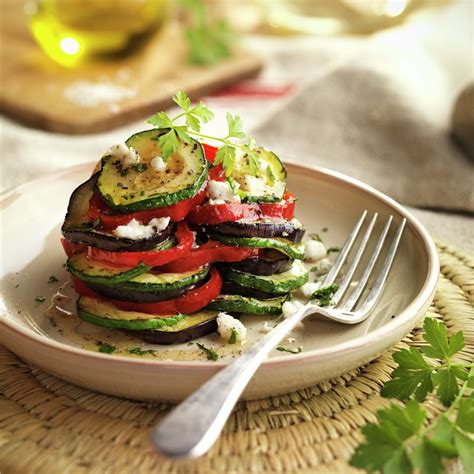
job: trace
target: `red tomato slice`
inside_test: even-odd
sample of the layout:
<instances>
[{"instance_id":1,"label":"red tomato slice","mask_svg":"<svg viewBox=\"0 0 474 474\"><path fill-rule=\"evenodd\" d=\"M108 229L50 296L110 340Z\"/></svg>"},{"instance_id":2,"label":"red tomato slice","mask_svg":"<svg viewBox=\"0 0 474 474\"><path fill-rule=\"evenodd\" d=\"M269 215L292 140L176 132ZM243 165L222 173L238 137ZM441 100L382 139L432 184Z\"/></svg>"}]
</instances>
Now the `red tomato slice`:
<instances>
[{"instance_id":1,"label":"red tomato slice","mask_svg":"<svg viewBox=\"0 0 474 474\"><path fill-rule=\"evenodd\" d=\"M214 146L204 143L201 144L204 150L206 159L211 163L214 163L215 156L218 150L218 148Z\"/></svg>"},{"instance_id":2,"label":"red tomato slice","mask_svg":"<svg viewBox=\"0 0 474 474\"><path fill-rule=\"evenodd\" d=\"M88 256L91 260L100 261L110 264L120 266L134 267L141 263L150 266L161 266L178 259L184 256L191 248L195 238L185 222L178 222L175 236L178 242L176 246L169 249L158 251L130 252L123 251L119 252L108 251L94 247L88 247Z\"/></svg>"},{"instance_id":3,"label":"red tomato slice","mask_svg":"<svg viewBox=\"0 0 474 474\"><path fill-rule=\"evenodd\" d=\"M114 305L118 308L125 311L135 311L149 314L164 315L170 315L178 313L189 314L193 313L205 307L215 298L219 295L221 290L223 281L217 269L213 268L210 271L210 278L205 284L194 289L189 290L185 294L178 298L151 303L134 303L104 298L100 295L86 286L83 282L76 278L73 279L75 289L80 295L92 297L103 300Z\"/></svg>"},{"instance_id":4,"label":"red tomato slice","mask_svg":"<svg viewBox=\"0 0 474 474\"><path fill-rule=\"evenodd\" d=\"M220 165L213 166L209 171L209 180L223 181L226 179L225 172L221 163ZM216 152L217 154L218 148L204 143L202 144L207 160L212 164L214 163Z\"/></svg>"},{"instance_id":5,"label":"red tomato slice","mask_svg":"<svg viewBox=\"0 0 474 474\"><path fill-rule=\"evenodd\" d=\"M242 204L240 203L218 204L213 205L207 204L197 206L192 210L188 216L189 222L196 224L216 224L244 219L254 220L266 217L282 218L288 220L294 219L295 199L292 193L287 192L284 197L284 201L280 203L263 203L259 204L255 203Z\"/></svg>"},{"instance_id":6,"label":"red tomato slice","mask_svg":"<svg viewBox=\"0 0 474 474\"><path fill-rule=\"evenodd\" d=\"M191 249L190 252L178 260L176 260L160 268L160 272L181 273L195 269L207 264L218 262L236 262L241 261L259 254L259 249L255 248L238 247L230 246L214 241L210 241L195 249Z\"/></svg>"},{"instance_id":7,"label":"red tomato slice","mask_svg":"<svg viewBox=\"0 0 474 474\"><path fill-rule=\"evenodd\" d=\"M79 252L83 251L87 249L87 246L80 244L69 242L66 239L62 238L60 240L64 250L68 258L72 255Z\"/></svg>"},{"instance_id":8,"label":"red tomato slice","mask_svg":"<svg viewBox=\"0 0 474 474\"><path fill-rule=\"evenodd\" d=\"M173 205L164 207L124 214L111 214L112 210L106 206L95 193L90 200L89 205L88 217L93 221L100 218L101 227L105 230L112 230L121 225L127 225L133 218L145 224L154 218L165 217L170 217L171 221L175 222L183 220L193 208L202 203L207 196L204 187L196 196L181 201Z\"/></svg>"}]
</instances>

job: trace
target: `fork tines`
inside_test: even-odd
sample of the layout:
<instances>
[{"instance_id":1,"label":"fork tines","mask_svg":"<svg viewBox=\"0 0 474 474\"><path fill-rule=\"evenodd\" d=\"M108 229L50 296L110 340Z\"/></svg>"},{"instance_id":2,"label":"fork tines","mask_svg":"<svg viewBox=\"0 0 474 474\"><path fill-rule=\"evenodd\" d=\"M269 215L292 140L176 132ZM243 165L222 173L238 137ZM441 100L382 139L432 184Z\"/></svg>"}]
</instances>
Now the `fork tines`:
<instances>
[{"instance_id":1,"label":"fork tines","mask_svg":"<svg viewBox=\"0 0 474 474\"><path fill-rule=\"evenodd\" d=\"M354 311L374 269L380 255L393 220L393 215L388 218L379 236L373 252L354 289L342 305L338 306L352 281L355 273L364 254L378 217L378 213L374 213L352 256L348 259L350 253L361 232L368 214L366 209L357 222L340 251L331 269L328 273L321 286L325 287L331 285L339 275L345 262L347 267L337 290L332 299L337 311L353 312L355 322L365 318L368 313L374 306L381 294L395 256L406 222L405 217L400 223L393 238L384 261L374 281L368 294L360 304L356 312Z\"/></svg>"}]
</instances>

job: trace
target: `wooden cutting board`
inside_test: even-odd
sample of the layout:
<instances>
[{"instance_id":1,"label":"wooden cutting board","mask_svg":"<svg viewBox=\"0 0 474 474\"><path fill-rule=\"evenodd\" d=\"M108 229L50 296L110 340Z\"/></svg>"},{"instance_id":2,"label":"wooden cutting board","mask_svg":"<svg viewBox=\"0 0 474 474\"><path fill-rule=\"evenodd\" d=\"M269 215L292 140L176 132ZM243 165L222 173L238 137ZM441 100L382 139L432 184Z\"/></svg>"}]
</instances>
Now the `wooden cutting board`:
<instances>
[{"instance_id":1,"label":"wooden cutting board","mask_svg":"<svg viewBox=\"0 0 474 474\"><path fill-rule=\"evenodd\" d=\"M3 113L31 126L52 131L72 134L91 133L104 131L147 116L165 108L171 104L171 97L178 90L184 90L194 99L220 89L238 81L256 75L261 68L263 60L248 51L238 50L229 58L209 67L192 66L186 62L186 46L180 26L176 23L170 23L152 38L143 49L128 58L74 69L63 68L45 56L30 35L22 8L23 1L2 1L1 41L0 56L2 66L0 70L0 109Z\"/></svg>"}]
</instances>

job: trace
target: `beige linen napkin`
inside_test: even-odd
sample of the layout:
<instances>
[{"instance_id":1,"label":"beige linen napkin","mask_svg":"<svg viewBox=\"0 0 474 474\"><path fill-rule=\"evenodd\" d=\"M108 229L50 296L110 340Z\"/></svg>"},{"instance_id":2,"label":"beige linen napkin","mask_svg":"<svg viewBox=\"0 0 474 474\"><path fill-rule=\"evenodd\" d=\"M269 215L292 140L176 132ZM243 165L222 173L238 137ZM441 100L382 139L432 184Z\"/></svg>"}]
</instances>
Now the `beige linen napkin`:
<instances>
[{"instance_id":1,"label":"beige linen napkin","mask_svg":"<svg viewBox=\"0 0 474 474\"><path fill-rule=\"evenodd\" d=\"M285 157L293 157L304 163L313 163L340 171L370 184L405 204L413 206L474 212L474 166L450 140L447 128L449 123L448 110L452 107L457 90L453 90L453 83L448 83L441 66L431 61L421 48L396 47L393 43L382 41L363 51L350 61L311 81L273 116L253 132L257 141ZM315 63L314 58L308 58L308 72Z\"/></svg>"}]
</instances>

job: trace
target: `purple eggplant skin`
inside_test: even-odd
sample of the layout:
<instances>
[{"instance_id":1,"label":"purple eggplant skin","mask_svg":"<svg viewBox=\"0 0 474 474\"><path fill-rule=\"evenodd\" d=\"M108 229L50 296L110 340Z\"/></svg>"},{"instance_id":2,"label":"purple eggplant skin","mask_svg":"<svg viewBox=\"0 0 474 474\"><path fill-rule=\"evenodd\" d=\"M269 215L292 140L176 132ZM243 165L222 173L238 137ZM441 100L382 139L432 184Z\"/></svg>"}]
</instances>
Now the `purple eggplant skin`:
<instances>
[{"instance_id":1,"label":"purple eggplant skin","mask_svg":"<svg viewBox=\"0 0 474 474\"><path fill-rule=\"evenodd\" d=\"M256 275L268 276L270 275L282 273L289 270L293 264L294 260L280 252L274 250L270 250L264 254L270 258L254 257L238 262L234 262L228 265L238 270Z\"/></svg>"},{"instance_id":2,"label":"purple eggplant skin","mask_svg":"<svg viewBox=\"0 0 474 474\"><path fill-rule=\"evenodd\" d=\"M267 238L280 237L295 242L301 242L306 231L301 227L297 227L294 222L279 219L271 221L261 221L245 222L241 221L220 223L220 224L206 226L206 230L210 232L215 232L226 235L242 237L256 237Z\"/></svg>"},{"instance_id":3,"label":"purple eggplant skin","mask_svg":"<svg viewBox=\"0 0 474 474\"><path fill-rule=\"evenodd\" d=\"M120 252L121 251L139 252L153 250L156 246L164 241L174 234L175 224L170 222L166 229L150 238L137 240L125 238L119 238L110 233L95 229L67 228L62 230L63 235L69 242L98 247L104 250Z\"/></svg>"},{"instance_id":4,"label":"purple eggplant skin","mask_svg":"<svg viewBox=\"0 0 474 474\"><path fill-rule=\"evenodd\" d=\"M177 289L159 292L142 292L135 290L120 288L120 285L105 285L87 282L82 282L94 291L98 293L105 298L137 303L152 303L177 298L181 296L188 291L198 286L198 284L193 284Z\"/></svg>"},{"instance_id":5,"label":"purple eggplant skin","mask_svg":"<svg viewBox=\"0 0 474 474\"><path fill-rule=\"evenodd\" d=\"M146 342L153 344L169 345L174 344L183 343L194 340L217 331L217 323L216 319L210 319L191 327L175 332L170 331L148 330L121 330L127 334L127 335L141 339Z\"/></svg>"},{"instance_id":6,"label":"purple eggplant skin","mask_svg":"<svg viewBox=\"0 0 474 474\"><path fill-rule=\"evenodd\" d=\"M109 251L146 251L154 249L157 245L170 237L174 232L174 224L170 222L167 228L158 234L148 239L138 240L119 238L108 232L96 228L96 223L90 222L88 215L89 205L89 201L93 194L93 190L97 179L97 173L88 180L75 189L71 195L65 219L61 230L64 237L67 241L74 243L97 247Z\"/></svg>"},{"instance_id":7,"label":"purple eggplant skin","mask_svg":"<svg viewBox=\"0 0 474 474\"><path fill-rule=\"evenodd\" d=\"M245 287L234 282L228 281L224 281L221 291L222 294L233 295L240 295L259 299L263 300L268 299L272 299L278 296L283 296L264 292L256 289Z\"/></svg>"}]
</instances>

